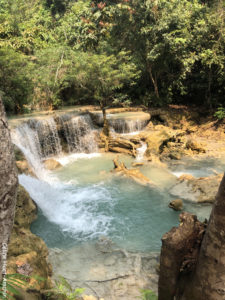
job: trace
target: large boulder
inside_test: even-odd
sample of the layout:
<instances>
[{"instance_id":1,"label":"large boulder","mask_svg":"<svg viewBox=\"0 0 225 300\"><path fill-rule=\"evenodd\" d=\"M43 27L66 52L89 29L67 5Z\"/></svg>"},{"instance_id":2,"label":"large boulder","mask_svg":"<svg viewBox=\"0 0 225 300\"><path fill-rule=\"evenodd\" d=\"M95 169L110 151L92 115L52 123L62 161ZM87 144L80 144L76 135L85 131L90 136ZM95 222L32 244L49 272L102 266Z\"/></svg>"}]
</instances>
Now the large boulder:
<instances>
[{"instance_id":1,"label":"large boulder","mask_svg":"<svg viewBox=\"0 0 225 300\"><path fill-rule=\"evenodd\" d=\"M175 210L175 211L179 211L183 209L183 201L180 199L176 199L174 200L169 203L169 207Z\"/></svg>"},{"instance_id":2,"label":"large boulder","mask_svg":"<svg viewBox=\"0 0 225 300\"><path fill-rule=\"evenodd\" d=\"M173 159L180 159L183 154L184 154L184 150L186 142L183 136L185 133L180 130L173 130L168 127L161 125L157 125L152 129L144 132L139 135L139 138L143 141L147 143L147 149L145 153L146 158L150 160L153 155L159 156L162 159L168 158Z\"/></svg>"},{"instance_id":3,"label":"large boulder","mask_svg":"<svg viewBox=\"0 0 225 300\"><path fill-rule=\"evenodd\" d=\"M45 160L44 163L45 168L49 170L55 170L61 168L59 167L63 167L62 166L59 162L52 158Z\"/></svg>"},{"instance_id":4,"label":"large boulder","mask_svg":"<svg viewBox=\"0 0 225 300\"><path fill-rule=\"evenodd\" d=\"M186 174L179 177L176 184L171 188L170 193L174 196L176 196L193 202L206 203L212 203L214 202L217 191L222 178L223 174L221 174L213 176L197 178Z\"/></svg>"}]
</instances>

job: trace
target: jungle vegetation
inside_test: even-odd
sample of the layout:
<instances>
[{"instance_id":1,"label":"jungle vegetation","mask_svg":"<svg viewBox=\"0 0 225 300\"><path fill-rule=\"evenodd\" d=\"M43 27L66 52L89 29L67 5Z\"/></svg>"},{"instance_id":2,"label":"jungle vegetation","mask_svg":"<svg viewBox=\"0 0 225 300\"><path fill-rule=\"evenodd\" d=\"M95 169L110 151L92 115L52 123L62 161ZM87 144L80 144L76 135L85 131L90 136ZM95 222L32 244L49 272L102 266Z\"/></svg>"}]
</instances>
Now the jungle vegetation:
<instances>
[{"instance_id":1,"label":"jungle vegetation","mask_svg":"<svg viewBox=\"0 0 225 300\"><path fill-rule=\"evenodd\" d=\"M142 0L138 1L130 0L77 0L0 0L0 92L8 113L21 113L36 109L57 109L63 105L94 104L100 103L103 107L117 105L130 105L161 106L169 104L195 105L212 109L225 106L225 5L223 0Z\"/></svg>"}]
</instances>

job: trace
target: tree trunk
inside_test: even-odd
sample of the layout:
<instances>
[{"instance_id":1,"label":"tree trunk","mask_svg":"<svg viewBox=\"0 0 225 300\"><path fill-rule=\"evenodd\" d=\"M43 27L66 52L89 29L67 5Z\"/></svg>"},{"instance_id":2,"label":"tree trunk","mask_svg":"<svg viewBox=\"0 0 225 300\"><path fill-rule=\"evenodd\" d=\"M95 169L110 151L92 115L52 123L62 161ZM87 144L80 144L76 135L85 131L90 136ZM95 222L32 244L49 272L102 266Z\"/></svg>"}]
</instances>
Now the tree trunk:
<instances>
[{"instance_id":1,"label":"tree trunk","mask_svg":"<svg viewBox=\"0 0 225 300\"><path fill-rule=\"evenodd\" d=\"M187 284L183 295L182 300L225 300L225 174L221 182L211 214L208 227L202 243L198 260L195 273L192 279L191 283Z\"/></svg>"},{"instance_id":2,"label":"tree trunk","mask_svg":"<svg viewBox=\"0 0 225 300\"><path fill-rule=\"evenodd\" d=\"M108 121L106 115L106 111L105 106L101 103L100 102L101 111L102 109L103 119L103 132L105 136L109 137L110 133Z\"/></svg>"},{"instance_id":3,"label":"tree trunk","mask_svg":"<svg viewBox=\"0 0 225 300\"><path fill-rule=\"evenodd\" d=\"M164 235L162 239L162 245L160 259L160 272L158 288L159 290L159 300L170 300L179 299L179 294L182 289L183 283L183 278L187 279L187 277L192 270L195 264L198 253L201 240L204 233L204 224L198 221L196 216L185 212L180 215L180 226L172 228L169 232ZM192 300L191 298L188 300Z\"/></svg>"},{"instance_id":4,"label":"tree trunk","mask_svg":"<svg viewBox=\"0 0 225 300\"><path fill-rule=\"evenodd\" d=\"M158 99L160 98L159 95L157 80L156 77L155 79L152 73L152 67L151 69L150 65L148 65L148 71L152 82L154 87L154 91L157 98Z\"/></svg>"},{"instance_id":5,"label":"tree trunk","mask_svg":"<svg viewBox=\"0 0 225 300\"><path fill-rule=\"evenodd\" d=\"M18 185L17 172L15 164L13 149L11 141L10 136L3 105L1 98L0 99L0 270L0 282L4 276L6 264L7 247L11 231L13 225L15 208L16 201L17 185Z\"/></svg>"}]
</instances>

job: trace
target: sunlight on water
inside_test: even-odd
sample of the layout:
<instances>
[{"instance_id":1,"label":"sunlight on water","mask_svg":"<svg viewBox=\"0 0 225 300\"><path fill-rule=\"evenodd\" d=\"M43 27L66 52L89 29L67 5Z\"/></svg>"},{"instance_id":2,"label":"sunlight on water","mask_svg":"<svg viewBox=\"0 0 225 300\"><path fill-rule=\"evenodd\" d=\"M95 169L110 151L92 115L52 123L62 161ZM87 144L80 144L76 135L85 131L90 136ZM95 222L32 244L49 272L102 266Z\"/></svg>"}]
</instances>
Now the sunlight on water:
<instances>
[{"instance_id":1,"label":"sunlight on water","mask_svg":"<svg viewBox=\"0 0 225 300\"><path fill-rule=\"evenodd\" d=\"M91 158L83 157L68 164L54 174L58 181L58 185L38 180L24 175L20 176L20 181L27 189L40 208L39 217L32 227L33 232L41 236L50 247L61 247L66 248L82 242L94 240L103 235L107 236L120 246L129 250L156 251L160 249L162 235L174 226L178 225L178 219L179 213L168 208L168 203L173 199L166 190L177 180L167 169L158 168L148 165L141 167L142 172L159 185L159 189L142 186L129 179L118 176L110 172L113 168L112 159L117 155L113 154L103 154ZM210 205L195 205L184 202L184 209L196 214L202 219L209 216ZM121 159L125 162L129 167L134 159L121 155Z\"/></svg>"},{"instance_id":2,"label":"sunlight on water","mask_svg":"<svg viewBox=\"0 0 225 300\"><path fill-rule=\"evenodd\" d=\"M13 141L23 152L37 177L37 179L23 174L19 176L19 181L26 189L39 207L39 216L32 226L33 232L41 236L50 247L65 248L88 241L94 241L103 235L108 237L124 249L138 251L159 251L161 244L161 238L163 234L178 224L179 213L168 208L169 202L174 199L169 193L170 188L176 183L177 176L183 173L189 173L196 176L208 176L225 167L214 160L203 161L186 159L177 162L169 169L146 162L139 170L152 181L156 186L143 186L130 179L119 176L113 172L113 158L118 157L129 169L133 162L144 160L144 153L147 145L143 143L138 150L138 156L136 160L129 156L110 153L98 153L97 144L94 139L96 130L92 127L92 122L89 116L67 116L60 119L61 128L66 135L71 153L65 155L62 150L54 118L42 121L33 120L22 124L12 132ZM184 202L184 209L196 214L202 219L209 216L211 205L201 205ZM60 169L52 173L44 168L43 160L50 156L54 158L64 166Z\"/></svg>"}]
</instances>

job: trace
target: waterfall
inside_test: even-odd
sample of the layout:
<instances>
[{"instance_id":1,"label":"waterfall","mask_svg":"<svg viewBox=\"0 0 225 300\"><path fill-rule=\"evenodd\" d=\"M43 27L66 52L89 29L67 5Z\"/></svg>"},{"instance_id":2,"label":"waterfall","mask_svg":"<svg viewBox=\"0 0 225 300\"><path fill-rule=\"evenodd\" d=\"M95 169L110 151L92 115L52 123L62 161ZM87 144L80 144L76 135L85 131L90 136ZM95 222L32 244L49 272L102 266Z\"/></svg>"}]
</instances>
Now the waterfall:
<instances>
[{"instance_id":1,"label":"waterfall","mask_svg":"<svg viewBox=\"0 0 225 300\"><path fill-rule=\"evenodd\" d=\"M89 115L75 116L65 115L60 117L60 121L62 133L66 140L68 147L69 152L71 153L75 152L82 153L90 153L97 152L98 148L95 135L97 131L93 129L93 126L92 121Z\"/></svg>"},{"instance_id":2,"label":"waterfall","mask_svg":"<svg viewBox=\"0 0 225 300\"><path fill-rule=\"evenodd\" d=\"M56 122L53 117L45 119L31 119L24 123L23 123L11 132L13 142L24 154L35 173L40 173L40 169L42 169L42 160L54 156L59 156L63 154L62 147L62 143L63 141L67 143L68 151L71 153L90 153L97 152L98 148L96 138L96 131L93 126L91 119L89 115L76 116L70 115L63 115L65 116L60 116Z\"/></svg>"},{"instance_id":3,"label":"waterfall","mask_svg":"<svg viewBox=\"0 0 225 300\"><path fill-rule=\"evenodd\" d=\"M148 122L148 120L133 120L113 119L109 119L109 123L112 128L113 128L115 132L123 134L128 133L138 132L142 130L147 124Z\"/></svg>"},{"instance_id":4,"label":"waterfall","mask_svg":"<svg viewBox=\"0 0 225 300\"><path fill-rule=\"evenodd\" d=\"M39 146L36 147L40 147L42 156L44 158L50 157L55 155L59 155L62 151L60 140L57 129L57 125L54 119L52 118L47 118L49 119L38 120L34 119L28 121L28 125L32 128L34 132L36 132L38 136Z\"/></svg>"},{"instance_id":5,"label":"waterfall","mask_svg":"<svg viewBox=\"0 0 225 300\"><path fill-rule=\"evenodd\" d=\"M106 117L107 115L108 122L111 128L111 130L117 133L124 134L132 133L141 131L147 125L149 121L149 117L147 114L138 112L140 113L139 114L138 116L137 113L122 113L123 115L122 117L121 114L113 114L107 113ZM101 112L90 113L92 119L94 123L101 127L103 126L103 116Z\"/></svg>"},{"instance_id":6,"label":"waterfall","mask_svg":"<svg viewBox=\"0 0 225 300\"><path fill-rule=\"evenodd\" d=\"M43 179L46 177L46 171L43 166L42 161L42 153L39 140L38 134L35 130L31 129L28 125L28 123L24 123L12 131L11 134L12 140L15 145L23 152L27 160L33 171L34 171L38 178Z\"/></svg>"}]
</instances>

